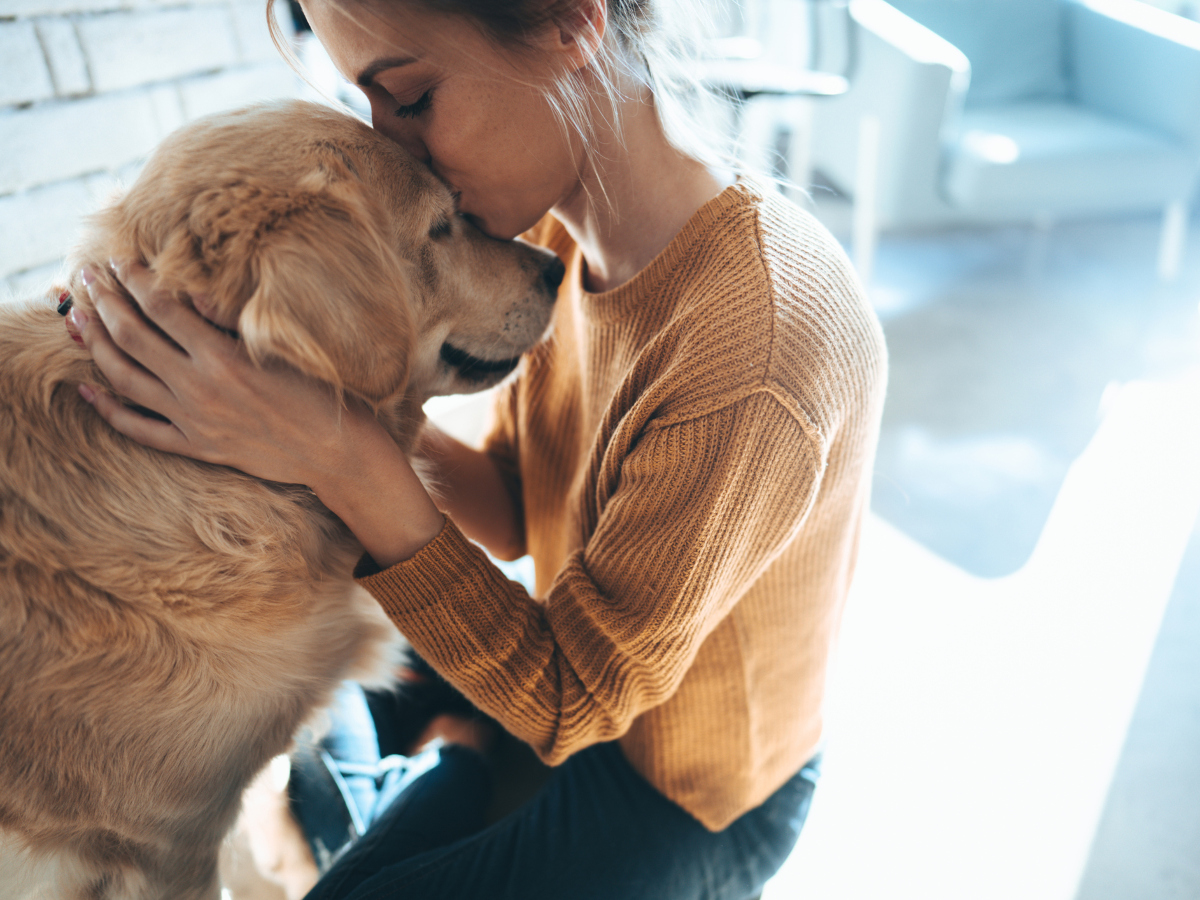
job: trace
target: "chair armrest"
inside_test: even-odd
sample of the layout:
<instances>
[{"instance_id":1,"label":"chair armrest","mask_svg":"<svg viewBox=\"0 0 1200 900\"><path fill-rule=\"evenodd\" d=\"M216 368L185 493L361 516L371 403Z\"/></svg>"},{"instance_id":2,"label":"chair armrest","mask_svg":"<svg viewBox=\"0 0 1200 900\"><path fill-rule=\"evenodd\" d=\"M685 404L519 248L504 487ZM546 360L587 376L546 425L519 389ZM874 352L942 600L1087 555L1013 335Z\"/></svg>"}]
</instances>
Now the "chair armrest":
<instances>
[{"instance_id":1,"label":"chair armrest","mask_svg":"<svg viewBox=\"0 0 1200 900\"><path fill-rule=\"evenodd\" d=\"M1200 24L1171 14L1136 0L1064 0L1067 48L1074 98L1084 106L1138 123L1176 138L1200 153Z\"/></svg>"},{"instance_id":2,"label":"chair armrest","mask_svg":"<svg viewBox=\"0 0 1200 900\"><path fill-rule=\"evenodd\" d=\"M855 23L856 59L848 92L840 97L815 101L812 152L814 165L841 189L854 194L859 123L863 115L875 115L880 123L880 167L878 182L878 216L881 227L938 219L941 206L938 189L941 148L946 132L954 130L969 80L970 67L965 55L951 44L882 0L851 0L850 9Z\"/></svg>"}]
</instances>

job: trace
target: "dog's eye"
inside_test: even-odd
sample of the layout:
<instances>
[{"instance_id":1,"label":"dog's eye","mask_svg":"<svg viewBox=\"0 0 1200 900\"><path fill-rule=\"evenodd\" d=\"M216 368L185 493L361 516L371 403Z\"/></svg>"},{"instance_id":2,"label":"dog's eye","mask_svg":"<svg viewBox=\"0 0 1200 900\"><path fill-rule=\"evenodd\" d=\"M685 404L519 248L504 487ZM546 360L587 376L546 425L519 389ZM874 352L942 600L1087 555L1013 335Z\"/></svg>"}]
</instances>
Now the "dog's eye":
<instances>
[{"instance_id":1,"label":"dog's eye","mask_svg":"<svg viewBox=\"0 0 1200 900\"><path fill-rule=\"evenodd\" d=\"M450 219L437 221L429 230L429 237L434 240L445 237L450 235L452 230L452 224Z\"/></svg>"}]
</instances>

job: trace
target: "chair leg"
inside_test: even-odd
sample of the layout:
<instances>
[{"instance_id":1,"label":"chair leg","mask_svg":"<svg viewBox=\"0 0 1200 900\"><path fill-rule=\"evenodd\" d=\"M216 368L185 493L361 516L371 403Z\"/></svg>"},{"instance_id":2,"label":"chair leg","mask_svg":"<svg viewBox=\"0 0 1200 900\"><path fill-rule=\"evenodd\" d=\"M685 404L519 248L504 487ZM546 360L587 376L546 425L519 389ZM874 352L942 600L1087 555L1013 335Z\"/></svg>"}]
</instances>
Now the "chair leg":
<instances>
[{"instance_id":1,"label":"chair leg","mask_svg":"<svg viewBox=\"0 0 1200 900\"><path fill-rule=\"evenodd\" d=\"M852 245L854 261L864 288L868 289L872 278L874 258L878 234L878 188L881 122L876 115L866 114L861 117L859 125L852 230Z\"/></svg>"},{"instance_id":2,"label":"chair leg","mask_svg":"<svg viewBox=\"0 0 1200 900\"><path fill-rule=\"evenodd\" d=\"M1165 208L1158 255L1158 277L1162 283L1172 283L1178 275L1181 263L1186 236L1188 213L1187 203L1181 199L1170 203Z\"/></svg>"}]
</instances>

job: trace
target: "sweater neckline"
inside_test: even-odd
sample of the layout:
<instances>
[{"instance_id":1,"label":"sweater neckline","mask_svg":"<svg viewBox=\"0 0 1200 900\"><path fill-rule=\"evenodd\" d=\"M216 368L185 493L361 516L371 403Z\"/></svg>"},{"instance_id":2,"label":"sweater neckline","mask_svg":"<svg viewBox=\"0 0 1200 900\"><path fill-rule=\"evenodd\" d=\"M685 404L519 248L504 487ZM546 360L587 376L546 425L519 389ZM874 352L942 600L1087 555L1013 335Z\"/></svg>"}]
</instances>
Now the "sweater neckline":
<instances>
[{"instance_id":1,"label":"sweater neckline","mask_svg":"<svg viewBox=\"0 0 1200 900\"><path fill-rule=\"evenodd\" d=\"M655 296L660 286L670 278L698 240L705 236L730 208L752 202L760 196L755 184L741 175L737 180L699 208L662 251L630 280L609 291L595 293L585 290L582 285L584 269L581 251L577 247L576 252L580 254L576 277L578 293L582 310L590 319L603 321L622 318L631 308L645 304L647 298Z\"/></svg>"}]
</instances>

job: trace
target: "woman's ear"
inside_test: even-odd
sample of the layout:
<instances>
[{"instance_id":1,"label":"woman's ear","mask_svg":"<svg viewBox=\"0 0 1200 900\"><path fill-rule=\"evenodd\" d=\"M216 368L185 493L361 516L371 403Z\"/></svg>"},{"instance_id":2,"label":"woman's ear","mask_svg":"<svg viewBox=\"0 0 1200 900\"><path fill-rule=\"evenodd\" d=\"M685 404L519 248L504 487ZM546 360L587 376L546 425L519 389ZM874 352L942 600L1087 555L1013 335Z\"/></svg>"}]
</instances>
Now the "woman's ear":
<instances>
[{"instance_id":1,"label":"woman's ear","mask_svg":"<svg viewBox=\"0 0 1200 900\"><path fill-rule=\"evenodd\" d=\"M562 16L548 24L541 43L543 49L557 55L571 71L576 71L592 64L600 52L607 28L607 0L577 0Z\"/></svg>"}]
</instances>

